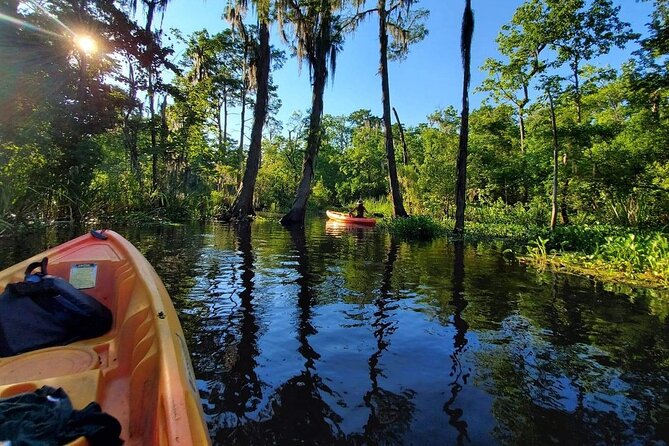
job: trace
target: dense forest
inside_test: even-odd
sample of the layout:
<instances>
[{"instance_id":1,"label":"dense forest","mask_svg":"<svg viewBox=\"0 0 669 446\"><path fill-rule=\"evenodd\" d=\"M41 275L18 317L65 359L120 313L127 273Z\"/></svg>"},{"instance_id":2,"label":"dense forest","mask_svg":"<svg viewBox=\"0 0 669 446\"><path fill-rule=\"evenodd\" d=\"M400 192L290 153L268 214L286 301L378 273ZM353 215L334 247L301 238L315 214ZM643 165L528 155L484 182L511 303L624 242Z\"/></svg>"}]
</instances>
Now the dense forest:
<instances>
[{"instance_id":1,"label":"dense forest","mask_svg":"<svg viewBox=\"0 0 669 446\"><path fill-rule=\"evenodd\" d=\"M426 37L426 12L415 0L232 1L207 6L222 9L229 26L215 35L204 30L188 35L162 30L157 16L170 6L168 0L1 0L0 5L0 77L0 232L11 232L29 223L57 221L172 221L243 218L263 209L282 213L284 223L304 221L304 211L348 206L360 197L385 216L422 215L441 221L455 217L458 154L465 150L466 182L461 184L468 222L489 219L547 227L601 223L626 227L662 229L669 223L669 1L652 0L653 11L646 29L633 29L619 18L619 7L611 0L526 0L497 35L497 55L480 67L489 74L485 82L470 88L489 93L486 102L467 112L468 85L463 85L463 105L436 111L417 126L402 126L390 102L387 61L408 56L412 44ZM344 116L323 115L323 88L335 70L337 53L346 50L346 39L362 20L379 21L379 96L383 98L383 116L361 109ZM275 110L281 106L271 74L292 54L308 67L313 93L311 109L295 113L289 122L277 122ZM620 67L596 66L597 57L639 41L639 49ZM468 71L467 40L469 0L463 18L463 63ZM179 59L165 42L167 34L185 48ZM97 50L77 43L84 34L96 35ZM243 125L232 125L232 109Z\"/></svg>"}]
</instances>

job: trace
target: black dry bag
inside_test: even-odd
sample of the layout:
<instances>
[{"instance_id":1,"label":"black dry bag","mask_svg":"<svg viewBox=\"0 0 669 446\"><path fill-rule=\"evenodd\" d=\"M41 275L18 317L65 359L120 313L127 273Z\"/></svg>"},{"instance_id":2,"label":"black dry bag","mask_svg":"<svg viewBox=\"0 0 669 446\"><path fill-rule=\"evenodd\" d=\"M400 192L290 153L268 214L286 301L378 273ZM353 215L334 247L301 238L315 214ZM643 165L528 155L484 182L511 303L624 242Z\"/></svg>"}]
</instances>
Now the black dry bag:
<instances>
[{"instance_id":1,"label":"black dry bag","mask_svg":"<svg viewBox=\"0 0 669 446\"><path fill-rule=\"evenodd\" d=\"M58 277L48 276L46 270L47 258L40 263L34 263L27 267L25 281L8 285L0 297L0 357L7 357L42 348L67 344L79 340L101 336L110 330L112 325L112 315L110 310L94 298L75 288L67 281ZM41 266L41 273L32 274L33 269Z\"/></svg>"}]
</instances>

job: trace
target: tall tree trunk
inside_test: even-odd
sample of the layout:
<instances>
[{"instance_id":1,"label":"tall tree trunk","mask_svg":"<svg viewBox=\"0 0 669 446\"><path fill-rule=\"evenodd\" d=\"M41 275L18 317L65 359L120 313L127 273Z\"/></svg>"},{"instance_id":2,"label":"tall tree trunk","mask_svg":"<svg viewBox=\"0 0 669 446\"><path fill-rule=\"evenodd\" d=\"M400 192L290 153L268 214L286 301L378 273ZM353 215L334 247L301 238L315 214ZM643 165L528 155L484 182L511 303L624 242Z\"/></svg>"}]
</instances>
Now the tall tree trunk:
<instances>
[{"instance_id":1,"label":"tall tree trunk","mask_svg":"<svg viewBox=\"0 0 669 446\"><path fill-rule=\"evenodd\" d=\"M222 151L224 147L223 128L222 117L223 101L220 97L216 104L216 124L217 128L218 146L219 156Z\"/></svg>"},{"instance_id":2,"label":"tall tree trunk","mask_svg":"<svg viewBox=\"0 0 669 446\"><path fill-rule=\"evenodd\" d=\"M566 168L562 188L561 197L561 201L560 210L562 222L564 225L568 225L570 221L569 218L567 199L569 182L569 178L566 174Z\"/></svg>"},{"instance_id":3,"label":"tall tree trunk","mask_svg":"<svg viewBox=\"0 0 669 446\"><path fill-rule=\"evenodd\" d=\"M323 110L323 97L327 74L326 57L324 51L320 51L318 56L317 66L313 67L312 107L311 108L309 129L306 149L302 169L302 176L297 188L295 200L289 212L281 218L281 224L288 226L293 225L303 225L305 218L307 202L311 192L311 185L315 172L315 162L321 142L321 121Z\"/></svg>"},{"instance_id":4,"label":"tall tree trunk","mask_svg":"<svg viewBox=\"0 0 669 446\"><path fill-rule=\"evenodd\" d=\"M387 19L386 0L378 0L379 28L380 52L380 72L382 84L383 119L385 130L385 142L390 189L393 207L393 213L395 217L405 217L407 214L404 208L397 171L390 113L390 98L387 54L388 48Z\"/></svg>"},{"instance_id":5,"label":"tall tree trunk","mask_svg":"<svg viewBox=\"0 0 669 446\"><path fill-rule=\"evenodd\" d=\"M580 124L582 121L582 110L580 82L579 74L578 70L579 62L578 56L573 63L573 67L572 68L573 72L574 84L574 99L576 107L577 115L577 122Z\"/></svg>"},{"instance_id":6,"label":"tall tree trunk","mask_svg":"<svg viewBox=\"0 0 669 446\"><path fill-rule=\"evenodd\" d=\"M524 115L524 109L520 107L518 109L519 117L520 139L521 149L521 153L525 153L525 149L524 147L525 145L526 133Z\"/></svg>"},{"instance_id":7,"label":"tall tree trunk","mask_svg":"<svg viewBox=\"0 0 669 446\"><path fill-rule=\"evenodd\" d=\"M136 124L131 121L134 113L137 94L137 86L132 61L128 55L128 73L129 97L130 105L124 116L124 120L123 131L125 144L129 154L130 166L132 173L135 177L140 185L142 184L141 171L139 164L139 152L137 144L137 136L138 130Z\"/></svg>"},{"instance_id":8,"label":"tall tree trunk","mask_svg":"<svg viewBox=\"0 0 669 446\"><path fill-rule=\"evenodd\" d=\"M403 165L406 166L408 165L408 153L407 146L402 125L395 107L392 107L393 112L395 116L398 126L400 134L400 138L402 143L403 149Z\"/></svg>"},{"instance_id":9,"label":"tall tree trunk","mask_svg":"<svg viewBox=\"0 0 669 446\"><path fill-rule=\"evenodd\" d=\"M245 127L246 101L249 88L248 74L249 70L248 66L249 62L249 57L248 53L250 44L247 38L245 36L244 43L244 66L242 76L241 112L240 117L240 136L238 148L239 176L237 181L241 181L241 174L244 164L244 158L243 153L244 143Z\"/></svg>"},{"instance_id":10,"label":"tall tree trunk","mask_svg":"<svg viewBox=\"0 0 669 446\"><path fill-rule=\"evenodd\" d=\"M167 96L166 94L160 105L160 116L161 120L160 129L160 143L161 147L165 148L167 143L169 132L167 120ZM165 153L165 151L162 152Z\"/></svg>"},{"instance_id":11,"label":"tall tree trunk","mask_svg":"<svg viewBox=\"0 0 669 446\"><path fill-rule=\"evenodd\" d=\"M459 235L464 233L465 208L466 176L468 149L469 113L469 93L471 57L471 47L474 25L474 19L471 7L471 0L467 0L462 20L461 52L462 56L464 76L463 75L462 107L461 126L459 138L459 148L457 162L457 171L456 194L455 200L456 204L456 214L454 232Z\"/></svg>"},{"instance_id":12,"label":"tall tree trunk","mask_svg":"<svg viewBox=\"0 0 669 446\"><path fill-rule=\"evenodd\" d=\"M238 148L238 156L240 177L241 179L241 173L243 169L244 163L244 158L243 153L245 132L246 96L248 91L248 88L245 83L242 93L241 111L240 118L240 138Z\"/></svg>"},{"instance_id":13,"label":"tall tree trunk","mask_svg":"<svg viewBox=\"0 0 669 446\"><path fill-rule=\"evenodd\" d=\"M233 204L223 219L246 219L250 216L254 216L253 201L254 190L260 165L262 136L263 127L267 116L267 110L269 95L270 49L269 38L269 24L262 22L259 27L259 45L257 49L256 65L256 100L254 108L254 120L251 135L251 139L244 176Z\"/></svg>"},{"instance_id":14,"label":"tall tree trunk","mask_svg":"<svg viewBox=\"0 0 669 446\"><path fill-rule=\"evenodd\" d=\"M153 69L149 67L148 86L148 94L150 117L150 134L151 142L152 164L152 192L155 192L158 188L158 161L157 138L157 131L155 123L155 95L153 81Z\"/></svg>"},{"instance_id":15,"label":"tall tree trunk","mask_svg":"<svg viewBox=\"0 0 669 446\"><path fill-rule=\"evenodd\" d=\"M155 0L151 0L147 2L145 0L147 9L147 19L146 23L145 30L147 33L151 33L152 22L153 20L155 9L157 5L157 3Z\"/></svg>"},{"instance_id":16,"label":"tall tree trunk","mask_svg":"<svg viewBox=\"0 0 669 446\"><path fill-rule=\"evenodd\" d=\"M148 85L147 94L149 102L150 120L151 154L152 152L152 192L155 192L158 188L158 157L156 139L157 141L157 133L155 123L155 107L154 74L152 62L150 62L147 68ZM151 28L155 10L157 4L155 0L152 0L146 3L147 11L147 16L145 30L147 34L153 35ZM152 44L149 50L151 52L156 51Z\"/></svg>"},{"instance_id":17,"label":"tall tree trunk","mask_svg":"<svg viewBox=\"0 0 669 446\"><path fill-rule=\"evenodd\" d=\"M557 218L558 206L557 202L558 186L558 159L559 149L558 140L556 119L553 99L552 94L549 89L548 94L550 109L553 140L553 171L552 194L552 208L550 224L550 229L554 230L557 223Z\"/></svg>"},{"instance_id":18,"label":"tall tree trunk","mask_svg":"<svg viewBox=\"0 0 669 446\"><path fill-rule=\"evenodd\" d=\"M227 87L225 91L224 89L223 104L223 127L224 143L227 148L227 139L228 117L228 96Z\"/></svg>"}]
</instances>

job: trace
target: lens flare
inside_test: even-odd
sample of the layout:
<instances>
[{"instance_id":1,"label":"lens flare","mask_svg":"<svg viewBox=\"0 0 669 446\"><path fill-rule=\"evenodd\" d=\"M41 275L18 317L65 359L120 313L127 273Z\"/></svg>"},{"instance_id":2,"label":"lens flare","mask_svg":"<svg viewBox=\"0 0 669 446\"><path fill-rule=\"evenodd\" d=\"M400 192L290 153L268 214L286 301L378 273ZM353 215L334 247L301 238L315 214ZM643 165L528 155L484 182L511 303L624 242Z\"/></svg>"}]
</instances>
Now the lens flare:
<instances>
[{"instance_id":1,"label":"lens flare","mask_svg":"<svg viewBox=\"0 0 669 446\"><path fill-rule=\"evenodd\" d=\"M87 35L76 35L74 39L75 43L80 50L87 54L91 54L96 52L97 48L97 44L95 40L91 36Z\"/></svg>"}]
</instances>

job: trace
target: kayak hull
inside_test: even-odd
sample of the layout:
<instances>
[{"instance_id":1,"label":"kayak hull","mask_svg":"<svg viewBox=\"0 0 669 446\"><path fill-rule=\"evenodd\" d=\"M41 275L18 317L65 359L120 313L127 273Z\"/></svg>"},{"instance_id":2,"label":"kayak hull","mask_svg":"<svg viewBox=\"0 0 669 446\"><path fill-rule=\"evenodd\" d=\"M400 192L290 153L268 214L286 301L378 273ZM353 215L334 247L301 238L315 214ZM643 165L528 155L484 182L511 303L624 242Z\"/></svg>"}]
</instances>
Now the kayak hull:
<instances>
[{"instance_id":1,"label":"kayak hull","mask_svg":"<svg viewBox=\"0 0 669 446\"><path fill-rule=\"evenodd\" d=\"M64 388L76 410L95 400L104 411L115 417L122 425L121 437L127 445L204 445L211 444L183 332L171 300L162 282L150 264L132 244L113 231L104 231L104 239L87 234L44 252L0 272L0 292L9 283L23 281L23 272L30 263L48 257L50 274L72 281L71 272L81 265L95 265L93 277L85 277L95 286L83 290L109 308L113 315L112 329L101 337L79 341L63 346L51 347L0 359L0 399L41 388L45 385ZM83 437L74 444L87 444Z\"/></svg>"},{"instance_id":2,"label":"kayak hull","mask_svg":"<svg viewBox=\"0 0 669 446\"><path fill-rule=\"evenodd\" d=\"M372 218L356 217L348 216L350 215L344 213L333 211L327 210L326 214L330 219L344 223L356 224L361 225L370 226L374 226L376 223L376 219Z\"/></svg>"}]
</instances>

